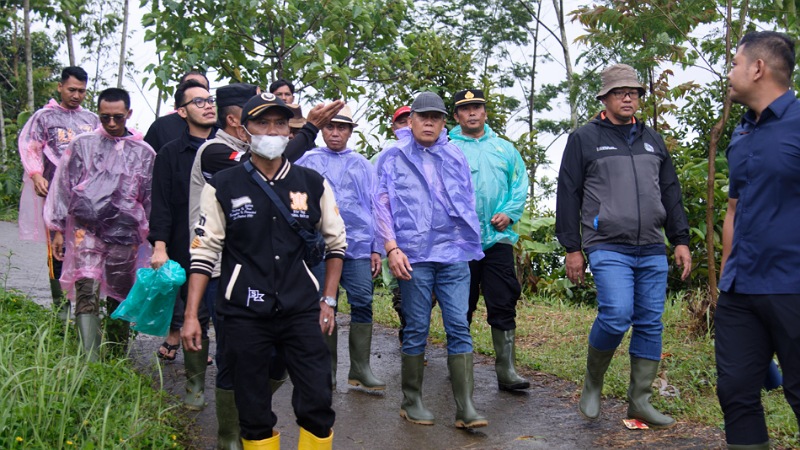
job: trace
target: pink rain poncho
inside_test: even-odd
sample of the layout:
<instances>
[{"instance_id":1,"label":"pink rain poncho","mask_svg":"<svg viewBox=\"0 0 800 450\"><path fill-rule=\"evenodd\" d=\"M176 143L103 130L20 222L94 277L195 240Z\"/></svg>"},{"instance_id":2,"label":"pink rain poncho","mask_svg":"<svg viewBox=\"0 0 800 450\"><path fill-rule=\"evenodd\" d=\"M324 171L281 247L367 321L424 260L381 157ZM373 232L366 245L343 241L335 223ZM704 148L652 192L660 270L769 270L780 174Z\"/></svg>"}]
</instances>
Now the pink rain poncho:
<instances>
[{"instance_id":1,"label":"pink rain poncho","mask_svg":"<svg viewBox=\"0 0 800 450\"><path fill-rule=\"evenodd\" d=\"M76 137L64 153L50 188L44 209L44 220L50 230L63 232L65 252L61 283L74 299L72 290L75 280L87 278L101 281L101 295L123 300L132 286L136 269L145 266L151 250L146 238L149 231L148 216L150 211L152 170L156 154L143 140L141 133L131 129L131 135L119 138L110 136L101 127L91 133Z\"/></svg>"},{"instance_id":2,"label":"pink rain poncho","mask_svg":"<svg viewBox=\"0 0 800 450\"><path fill-rule=\"evenodd\" d=\"M19 233L22 240L45 241L45 226L42 220L42 211L44 199L36 194L31 177L38 173L51 182L62 155L69 144L77 135L94 130L99 124L97 116L93 113L80 107L74 110L64 108L52 98L47 105L33 114L19 134L18 147L22 163L25 170L19 210Z\"/></svg>"}]
</instances>

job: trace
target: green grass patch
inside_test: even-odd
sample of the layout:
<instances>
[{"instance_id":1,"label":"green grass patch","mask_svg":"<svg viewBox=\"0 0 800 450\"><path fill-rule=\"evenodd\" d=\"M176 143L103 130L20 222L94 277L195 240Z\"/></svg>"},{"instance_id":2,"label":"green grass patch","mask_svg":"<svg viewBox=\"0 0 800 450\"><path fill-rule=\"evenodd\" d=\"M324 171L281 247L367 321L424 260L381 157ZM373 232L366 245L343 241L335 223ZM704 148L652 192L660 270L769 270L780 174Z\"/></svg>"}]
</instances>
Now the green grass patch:
<instances>
[{"instance_id":1,"label":"green grass patch","mask_svg":"<svg viewBox=\"0 0 800 450\"><path fill-rule=\"evenodd\" d=\"M20 295L0 290L0 363L0 448L13 449L162 449L183 447L175 427L180 426L181 419L173 413L169 398L164 392L153 390L150 379L134 371L129 360L108 355L100 363L88 363L78 350L78 340L73 327L59 322L55 313L43 308Z\"/></svg>"},{"instance_id":2,"label":"green grass patch","mask_svg":"<svg viewBox=\"0 0 800 450\"><path fill-rule=\"evenodd\" d=\"M668 300L664 311L663 359L659 374L670 385L677 388L678 395L669 397L659 395L654 391L653 404L660 410L682 421L688 421L723 428L723 418L716 394L716 374L713 339L707 336L696 337L689 330L690 317L682 295L673 295ZM517 308L517 364L581 384L583 380L589 331L596 315L595 307L578 306L555 299L538 297L521 299ZM800 449L797 420L784 397L782 388L762 395L771 439L777 446ZM630 365L627 351L630 337L629 332L617 351L605 378L604 395L622 399L626 399ZM493 355L490 326L486 323L486 313L482 301L471 326L475 352ZM374 322L397 328L400 321L392 307L390 292L377 287L374 299ZM433 342L442 343L446 341L440 313L436 312L432 316L430 335ZM350 311L343 291L341 312Z\"/></svg>"}]
</instances>

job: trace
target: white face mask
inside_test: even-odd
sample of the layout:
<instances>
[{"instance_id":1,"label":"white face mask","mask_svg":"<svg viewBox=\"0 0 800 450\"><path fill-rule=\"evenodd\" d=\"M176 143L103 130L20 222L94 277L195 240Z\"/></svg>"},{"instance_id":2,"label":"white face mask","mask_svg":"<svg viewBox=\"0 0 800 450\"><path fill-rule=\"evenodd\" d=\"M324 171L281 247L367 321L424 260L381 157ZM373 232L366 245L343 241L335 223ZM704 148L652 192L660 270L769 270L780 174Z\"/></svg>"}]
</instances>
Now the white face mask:
<instances>
[{"instance_id":1,"label":"white face mask","mask_svg":"<svg viewBox=\"0 0 800 450\"><path fill-rule=\"evenodd\" d=\"M251 139L250 148L253 153L270 160L273 160L281 157L289 141L289 136L251 135Z\"/></svg>"}]
</instances>

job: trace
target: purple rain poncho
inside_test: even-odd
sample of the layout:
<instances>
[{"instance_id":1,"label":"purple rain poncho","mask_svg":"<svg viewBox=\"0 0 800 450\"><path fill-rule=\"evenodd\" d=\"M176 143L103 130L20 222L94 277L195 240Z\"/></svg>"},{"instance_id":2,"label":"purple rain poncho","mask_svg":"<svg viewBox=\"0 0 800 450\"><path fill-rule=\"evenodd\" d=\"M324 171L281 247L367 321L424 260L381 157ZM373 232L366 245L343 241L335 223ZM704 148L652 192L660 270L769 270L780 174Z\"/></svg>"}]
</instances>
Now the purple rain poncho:
<instances>
[{"instance_id":1,"label":"purple rain poncho","mask_svg":"<svg viewBox=\"0 0 800 450\"><path fill-rule=\"evenodd\" d=\"M372 252L383 253L376 240L375 223L373 212L373 197L377 184L375 169L365 157L349 148L336 152L324 146L310 150L295 163L317 171L329 182L333 189L340 213L345 224L347 236L347 247L345 259L361 259L370 258Z\"/></svg>"},{"instance_id":2,"label":"purple rain poncho","mask_svg":"<svg viewBox=\"0 0 800 450\"><path fill-rule=\"evenodd\" d=\"M21 161L25 170L19 210L19 235L22 240L46 241L45 225L42 219L43 206L45 199L36 194L31 177L35 174L41 174L47 181L52 181L55 170L64 151L68 145L77 135L94 130L100 124L96 114L82 108L72 110L62 107L56 100L51 99L48 104L31 116L19 134L18 145Z\"/></svg>"},{"instance_id":3,"label":"purple rain poncho","mask_svg":"<svg viewBox=\"0 0 800 450\"><path fill-rule=\"evenodd\" d=\"M51 184L44 210L44 218L49 230L62 232L64 236L65 255L61 281L63 287L72 294L72 286L77 279L90 278L101 282L101 296L109 296L119 300L124 299L132 284L136 269L145 265L150 252L147 236L149 230L148 215L150 210L152 169L156 154L137 131L129 129L132 134L121 138L109 136L101 127L91 133L84 134L74 139L65 152Z\"/></svg>"},{"instance_id":4,"label":"purple rain poncho","mask_svg":"<svg viewBox=\"0 0 800 450\"><path fill-rule=\"evenodd\" d=\"M447 133L444 129L432 147L424 148L414 140L411 130L407 128L396 131L399 142L383 151L377 162L378 186L374 199L378 235L382 242L396 240L399 248L406 254L410 263L427 262L455 263L483 258L479 223L475 208L475 200L469 166L462 152L447 140Z\"/></svg>"}]
</instances>

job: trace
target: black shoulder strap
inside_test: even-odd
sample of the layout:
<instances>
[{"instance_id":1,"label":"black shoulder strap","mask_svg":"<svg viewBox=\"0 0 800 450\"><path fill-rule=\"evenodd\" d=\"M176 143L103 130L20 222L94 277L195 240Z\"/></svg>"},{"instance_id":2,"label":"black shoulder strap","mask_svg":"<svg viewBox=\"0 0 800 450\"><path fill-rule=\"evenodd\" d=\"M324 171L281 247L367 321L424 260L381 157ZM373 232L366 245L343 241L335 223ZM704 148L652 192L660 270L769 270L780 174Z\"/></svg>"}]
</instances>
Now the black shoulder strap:
<instances>
[{"instance_id":1,"label":"black shoulder strap","mask_svg":"<svg viewBox=\"0 0 800 450\"><path fill-rule=\"evenodd\" d=\"M284 203L280 200L275 192L256 171L256 170L249 159L243 164L245 168L251 176L272 201L295 232L301 233L302 228L299 223L289 212Z\"/></svg>"}]
</instances>

